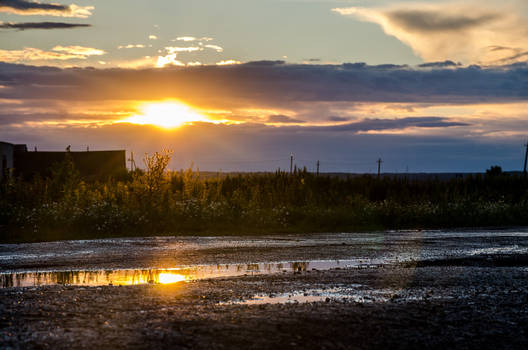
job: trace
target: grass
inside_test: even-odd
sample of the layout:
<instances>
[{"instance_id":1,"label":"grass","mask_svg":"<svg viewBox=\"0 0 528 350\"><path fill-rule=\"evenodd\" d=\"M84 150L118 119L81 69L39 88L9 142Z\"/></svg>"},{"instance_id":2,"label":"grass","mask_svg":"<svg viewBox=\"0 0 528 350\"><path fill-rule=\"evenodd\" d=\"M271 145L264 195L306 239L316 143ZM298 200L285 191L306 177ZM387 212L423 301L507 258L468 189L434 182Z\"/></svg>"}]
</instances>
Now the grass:
<instances>
[{"instance_id":1,"label":"grass","mask_svg":"<svg viewBox=\"0 0 528 350\"><path fill-rule=\"evenodd\" d=\"M9 178L0 185L0 242L28 242L64 239L81 239L128 236L177 235L211 235L358 231L392 229L418 229L509 226L528 225L528 184L524 178L495 172L485 175L447 181L431 180L411 180L400 178L380 178L366 176L343 179L315 175L299 169L292 174L281 172L262 174L241 174L234 176L202 177L199 172L191 169L174 172L165 171L171 155L168 151L145 157L146 171L132 172L118 178L95 181L84 181L68 159L54 168L50 177L42 178L37 176L29 181L21 178Z\"/></svg>"}]
</instances>

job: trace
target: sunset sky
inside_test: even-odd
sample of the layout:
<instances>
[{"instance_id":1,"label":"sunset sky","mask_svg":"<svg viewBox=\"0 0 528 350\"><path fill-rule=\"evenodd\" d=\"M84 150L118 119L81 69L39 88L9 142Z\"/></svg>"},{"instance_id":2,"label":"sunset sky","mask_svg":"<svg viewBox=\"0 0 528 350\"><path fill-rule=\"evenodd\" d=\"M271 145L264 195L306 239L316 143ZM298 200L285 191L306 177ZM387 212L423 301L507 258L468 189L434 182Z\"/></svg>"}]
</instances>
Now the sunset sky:
<instances>
[{"instance_id":1,"label":"sunset sky","mask_svg":"<svg viewBox=\"0 0 528 350\"><path fill-rule=\"evenodd\" d=\"M50 1L0 0L0 141L27 144L30 149L63 150L70 144L72 150L126 149L135 153L138 166L144 153L168 148L174 151L171 169L187 168L191 163L203 170L272 170L289 167L289 155L293 152L296 164L313 170L318 159L323 171L374 172L377 158L382 158L384 172L443 172L482 171L496 164L507 170L520 170L524 159L524 145L528 139L528 0L432 0L428 1L376 0L191 0L70 0Z\"/></svg>"}]
</instances>

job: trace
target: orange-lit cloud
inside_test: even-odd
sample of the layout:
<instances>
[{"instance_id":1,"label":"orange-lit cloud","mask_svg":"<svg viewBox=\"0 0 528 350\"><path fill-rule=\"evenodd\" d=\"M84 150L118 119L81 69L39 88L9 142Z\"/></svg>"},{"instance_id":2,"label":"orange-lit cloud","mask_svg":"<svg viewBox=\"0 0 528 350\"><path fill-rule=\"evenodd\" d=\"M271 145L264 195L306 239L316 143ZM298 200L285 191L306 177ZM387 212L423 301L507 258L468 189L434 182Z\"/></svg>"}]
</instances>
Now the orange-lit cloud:
<instances>
[{"instance_id":1,"label":"orange-lit cloud","mask_svg":"<svg viewBox=\"0 0 528 350\"><path fill-rule=\"evenodd\" d=\"M469 64L506 64L528 61L528 18L522 15L523 11L526 7L526 2L520 1L483 1L454 2L449 1L426 3L401 3L379 8L348 7L333 9L338 13L355 17L362 20L379 24L388 35L394 36L412 48L417 55L428 61L454 60Z\"/></svg>"},{"instance_id":2,"label":"orange-lit cloud","mask_svg":"<svg viewBox=\"0 0 528 350\"><path fill-rule=\"evenodd\" d=\"M224 65L234 65L243 63L237 60L229 59L231 60L223 60L219 62L218 62L215 64L221 66Z\"/></svg>"},{"instance_id":3,"label":"orange-lit cloud","mask_svg":"<svg viewBox=\"0 0 528 350\"><path fill-rule=\"evenodd\" d=\"M0 61L6 62L21 63L32 61L63 60L80 59L86 59L90 56L105 55L105 51L93 48L78 46L55 46L51 51L47 51L35 48L28 47L21 50L0 50Z\"/></svg>"},{"instance_id":4,"label":"orange-lit cloud","mask_svg":"<svg viewBox=\"0 0 528 350\"><path fill-rule=\"evenodd\" d=\"M139 48L144 48L147 46L143 44L129 44L127 45L120 45L116 48L120 49L124 49Z\"/></svg>"},{"instance_id":5,"label":"orange-lit cloud","mask_svg":"<svg viewBox=\"0 0 528 350\"><path fill-rule=\"evenodd\" d=\"M105 54L105 51L103 50L88 47L78 46L59 46L61 45L53 47L52 49L53 51L62 52L73 55L75 55L83 59L89 56L96 56Z\"/></svg>"},{"instance_id":6,"label":"orange-lit cloud","mask_svg":"<svg viewBox=\"0 0 528 350\"><path fill-rule=\"evenodd\" d=\"M421 135L451 135L484 137L510 134L528 130L526 122L528 106L522 94L525 88L518 76L528 69L522 66L497 69L480 69L464 67L434 68L383 67L360 65L313 66L264 61L241 64L230 67L202 66L199 62L189 63L187 68L173 55L161 56L166 61L165 68L152 69L160 57L145 57L135 63L135 69L64 69L3 64L0 68L0 79L4 82L0 97L5 101L17 102L0 104L0 124L64 126L71 120L76 125L97 125L125 119L139 113L134 105L178 100L196 107L198 112L208 120L229 124L239 123L272 125L288 132L361 133ZM92 51L76 47L54 53L68 55L84 55ZM113 101L105 105L102 101Z\"/></svg>"},{"instance_id":7,"label":"orange-lit cloud","mask_svg":"<svg viewBox=\"0 0 528 350\"><path fill-rule=\"evenodd\" d=\"M128 60L123 60L115 62L112 64L120 68L127 69L135 69L155 67L157 62L157 56L148 56L148 55L136 59Z\"/></svg>"},{"instance_id":8,"label":"orange-lit cloud","mask_svg":"<svg viewBox=\"0 0 528 350\"><path fill-rule=\"evenodd\" d=\"M174 41L182 41L186 42L199 41L211 41L215 39L208 37L202 37L198 38L191 36L183 36L181 37L176 37L178 38L171 40Z\"/></svg>"},{"instance_id":9,"label":"orange-lit cloud","mask_svg":"<svg viewBox=\"0 0 528 350\"><path fill-rule=\"evenodd\" d=\"M224 50L223 48L217 45L205 45L206 48L209 48L215 50L217 52L223 52Z\"/></svg>"},{"instance_id":10,"label":"orange-lit cloud","mask_svg":"<svg viewBox=\"0 0 528 350\"><path fill-rule=\"evenodd\" d=\"M181 52L191 52L200 51L204 49L199 47L193 46L189 47L165 47L165 50L170 54Z\"/></svg>"},{"instance_id":11,"label":"orange-lit cloud","mask_svg":"<svg viewBox=\"0 0 528 350\"><path fill-rule=\"evenodd\" d=\"M185 66L185 64L177 59L177 54L175 53L171 53L164 56L158 56L156 64L156 67L161 68L168 66Z\"/></svg>"}]
</instances>

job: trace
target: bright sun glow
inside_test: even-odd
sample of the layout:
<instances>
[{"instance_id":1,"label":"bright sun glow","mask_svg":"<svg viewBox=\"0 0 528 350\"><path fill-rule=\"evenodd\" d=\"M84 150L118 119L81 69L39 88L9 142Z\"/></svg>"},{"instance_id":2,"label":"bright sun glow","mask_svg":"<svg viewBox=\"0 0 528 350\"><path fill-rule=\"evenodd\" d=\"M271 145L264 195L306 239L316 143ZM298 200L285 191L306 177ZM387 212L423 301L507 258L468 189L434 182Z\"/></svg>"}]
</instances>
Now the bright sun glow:
<instances>
[{"instance_id":1,"label":"bright sun glow","mask_svg":"<svg viewBox=\"0 0 528 350\"><path fill-rule=\"evenodd\" d=\"M161 284L166 284L175 283L183 281L185 281L185 276L179 274L167 273L160 273L158 277L158 282Z\"/></svg>"},{"instance_id":2,"label":"bright sun glow","mask_svg":"<svg viewBox=\"0 0 528 350\"><path fill-rule=\"evenodd\" d=\"M141 113L130 117L120 122L144 125L153 125L165 128L177 128L187 123L198 122L211 122L208 118L194 111L188 106L184 104L175 102L165 102L161 103L148 104L141 108Z\"/></svg>"}]
</instances>

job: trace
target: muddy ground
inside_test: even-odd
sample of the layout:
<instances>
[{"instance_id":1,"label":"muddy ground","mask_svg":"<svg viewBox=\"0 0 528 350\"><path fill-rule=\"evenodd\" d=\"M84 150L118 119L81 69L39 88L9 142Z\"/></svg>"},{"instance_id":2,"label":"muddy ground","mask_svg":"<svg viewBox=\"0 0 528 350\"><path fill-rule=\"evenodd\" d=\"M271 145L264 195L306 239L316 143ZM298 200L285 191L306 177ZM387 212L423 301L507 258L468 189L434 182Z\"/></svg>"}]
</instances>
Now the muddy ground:
<instances>
[{"instance_id":1,"label":"muddy ground","mask_svg":"<svg viewBox=\"0 0 528 350\"><path fill-rule=\"evenodd\" d=\"M57 243L57 245L0 245L0 267L4 273L38 269L59 269L72 264L78 268L147 266L156 266L180 260L188 264L218 261L222 263L297 260L391 257L377 267L350 267L324 271L310 270L264 275L209 279L164 285L114 286L47 286L0 289L0 348L99 348L298 349L380 349L395 348L524 349L528 347L528 238L527 231L469 232L384 233L377 236L349 234L257 239L232 238L188 241L179 238L156 243L143 241L117 242ZM285 297L305 294L308 299L315 295L321 297L315 302L272 303ZM268 304L249 304L267 298L273 302ZM124 252L135 246L136 251L128 256ZM78 247L64 249L67 244Z\"/></svg>"}]
</instances>

